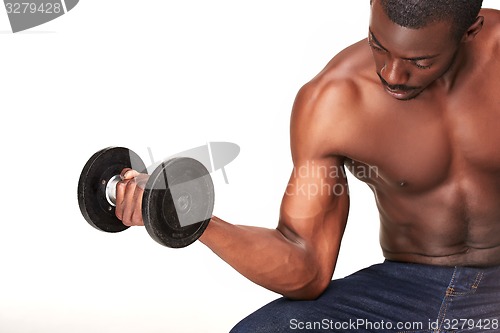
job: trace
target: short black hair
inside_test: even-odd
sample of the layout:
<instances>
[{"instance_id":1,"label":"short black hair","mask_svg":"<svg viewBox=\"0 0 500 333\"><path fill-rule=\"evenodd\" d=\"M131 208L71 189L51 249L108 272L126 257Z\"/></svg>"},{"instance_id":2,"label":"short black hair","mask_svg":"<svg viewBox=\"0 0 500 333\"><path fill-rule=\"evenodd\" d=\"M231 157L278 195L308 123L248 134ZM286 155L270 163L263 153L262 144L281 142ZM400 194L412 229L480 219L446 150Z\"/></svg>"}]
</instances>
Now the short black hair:
<instances>
[{"instance_id":1,"label":"short black hair","mask_svg":"<svg viewBox=\"0 0 500 333\"><path fill-rule=\"evenodd\" d=\"M432 23L443 21L451 21L455 38L459 39L475 21L482 6L482 0L379 0L382 7L389 18L395 23L403 27L414 29L422 28Z\"/></svg>"}]
</instances>

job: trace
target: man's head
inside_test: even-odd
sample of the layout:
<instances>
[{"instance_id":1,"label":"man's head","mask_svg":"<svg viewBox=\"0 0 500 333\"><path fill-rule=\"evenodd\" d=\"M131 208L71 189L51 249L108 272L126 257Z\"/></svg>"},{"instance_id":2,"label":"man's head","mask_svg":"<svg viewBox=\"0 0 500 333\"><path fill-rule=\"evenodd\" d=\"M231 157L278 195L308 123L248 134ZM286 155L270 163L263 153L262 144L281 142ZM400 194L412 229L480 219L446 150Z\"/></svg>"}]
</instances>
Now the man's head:
<instances>
[{"instance_id":1,"label":"man's head","mask_svg":"<svg viewBox=\"0 0 500 333\"><path fill-rule=\"evenodd\" d=\"M454 62L461 45L473 39L482 28L483 18L477 16L481 7L482 0L371 0L372 12L371 11L369 42L375 59L377 73L386 89L394 97L401 100L408 100L416 97L431 84L446 73Z\"/></svg>"},{"instance_id":2,"label":"man's head","mask_svg":"<svg viewBox=\"0 0 500 333\"><path fill-rule=\"evenodd\" d=\"M452 32L457 40L461 39L463 35L476 19L482 6L482 0L379 0L380 4L387 16L395 23L403 27L414 29L419 29L433 23L444 21L449 21L452 25Z\"/></svg>"}]
</instances>

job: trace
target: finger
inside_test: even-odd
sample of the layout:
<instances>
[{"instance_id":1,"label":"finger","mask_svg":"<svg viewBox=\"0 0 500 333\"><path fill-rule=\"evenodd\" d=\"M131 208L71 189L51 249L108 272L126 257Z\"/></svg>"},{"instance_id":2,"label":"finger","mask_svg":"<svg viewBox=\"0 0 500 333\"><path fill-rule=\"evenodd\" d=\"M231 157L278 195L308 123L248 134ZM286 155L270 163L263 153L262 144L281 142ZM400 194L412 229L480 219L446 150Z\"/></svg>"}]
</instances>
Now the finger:
<instances>
[{"instance_id":1,"label":"finger","mask_svg":"<svg viewBox=\"0 0 500 333\"><path fill-rule=\"evenodd\" d=\"M124 200L127 187L127 182L128 184L129 180L122 180L117 183L116 188L116 204L115 213L116 217L122 221L123 221L124 205Z\"/></svg>"},{"instance_id":2,"label":"finger","mask_svg":"<svg viewBox=\"0 0 500 333\"><path fill-rule=\"evenodd\" d=\"M136 184L133 196L133 203L132 203L134 206L131 215L130 219L131 225L138 226L142 226L144 225L143 221L142 212L142 199L144 191L143 187L141 187L136 178Z\"/></svg>"},{"instance_id":3,"label":"finger","mask_svg":"<svg viewBox=\"0 0 500 333\"><path fill-rule=\"evenodd\" d=\"M145 174L140 174L133 179L135 186L133 198L133 203L134 207L130 219L130 223L135 226L142 226L144 225L142 213L142 199L144 194L144 190L149 179L149 175Z\"/></svg>"},{"instance_id":4,"label":"finger","mask_svg":"<svg viewBox=\"0 0 500 333\"><path fill-rule=\"evenodd\" d=\"M135 191L137 186L135 180L133 179L127 181L125 185L125 190L122 205L122 223L127 226L133 226L132 218L136 204L134 198Z\"/></svg>"},{"instance_id":5,"label":"finger","mask_svg":"<svg viewBox=\"0 0 500 333\"><path fill-rule=\"evenodd\" d=\"M123 180L128 179L132 179L138 176L140 173L135 170L134 170L130 168L124 168L120 174L121 179Z\"/></svg>"}]
</instances>

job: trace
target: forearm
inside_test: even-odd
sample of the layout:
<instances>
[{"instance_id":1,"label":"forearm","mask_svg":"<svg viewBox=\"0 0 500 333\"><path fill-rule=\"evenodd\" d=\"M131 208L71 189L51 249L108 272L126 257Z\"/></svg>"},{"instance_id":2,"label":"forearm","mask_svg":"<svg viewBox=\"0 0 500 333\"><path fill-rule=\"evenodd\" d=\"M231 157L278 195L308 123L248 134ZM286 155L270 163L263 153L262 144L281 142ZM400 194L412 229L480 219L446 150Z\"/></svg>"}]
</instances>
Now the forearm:
<instances>
[{"instance_id":1,"label":"forearm","mask_svg":"<svg viewBox=\"0 0 500 333\"><path fill-rule=\"evenodd\" d=\"M316 261L312 253L308 252L306 245L291 237L287 237L277 229L269 229L254 227L232 225L214 216L200 240L225 261L243 275L252 281L266 288L290 298L301 299L309 299L317 297L325 287L325 276L321 273L320 266Z\"/></svg>"}]
</instances>

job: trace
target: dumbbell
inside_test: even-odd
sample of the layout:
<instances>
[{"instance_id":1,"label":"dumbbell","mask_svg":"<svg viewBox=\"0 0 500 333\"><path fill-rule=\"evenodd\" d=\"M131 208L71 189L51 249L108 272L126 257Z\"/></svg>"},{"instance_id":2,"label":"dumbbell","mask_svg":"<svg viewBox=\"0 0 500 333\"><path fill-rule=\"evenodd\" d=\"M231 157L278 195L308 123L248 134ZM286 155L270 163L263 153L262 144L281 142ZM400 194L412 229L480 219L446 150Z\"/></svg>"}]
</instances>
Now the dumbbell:
<instances>
[{"instance_id":1,"label":"dumbbell","mask_svg":"<svg viewBox=\"0 0 500 333\"><path fill-rule=\"evenodd\" d=\"M203 164L195 159L187 157L177 157L165 161L158 165L149 177L145 187L142 202L142 215L146 229L150 236L161 245L173 248L180 248L189 245L198 239L206 228L212 216L214 204L214 189L212 180L208 171ZM116 198L116 185L121 180L120 173L125 168L131 168L142 173L147 173L146 166L138 155L131 150L121 147L109 147L99 151L92 156L85 165L80 176L78 186L78 201L81 212L87 222L92 226L102 231L113 233L119 232L129 229L115 216Z\"/></svg>"}]
</instances>

